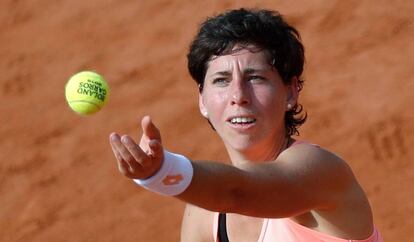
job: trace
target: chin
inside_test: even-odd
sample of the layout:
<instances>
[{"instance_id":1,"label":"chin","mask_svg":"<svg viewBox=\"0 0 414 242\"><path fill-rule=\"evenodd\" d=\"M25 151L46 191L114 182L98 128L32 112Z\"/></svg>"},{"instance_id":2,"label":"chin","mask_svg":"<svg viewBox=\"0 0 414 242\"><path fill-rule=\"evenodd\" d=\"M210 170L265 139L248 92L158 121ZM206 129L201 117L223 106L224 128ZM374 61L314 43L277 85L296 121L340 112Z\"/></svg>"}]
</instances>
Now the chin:
<instances>
[{"instance_id":1,"label":"chin","mask_svg":"<svg viewBox=\"0 0 414 242\"><path fill-rule=\"evenodd\" d=\"M225 141L226 146L230 148L239 152L244 152L249 150L253 148L257 142L255 142L249 137L241 137L239 138L234 138L230 140Z\"/></svg>"}]
</instances>

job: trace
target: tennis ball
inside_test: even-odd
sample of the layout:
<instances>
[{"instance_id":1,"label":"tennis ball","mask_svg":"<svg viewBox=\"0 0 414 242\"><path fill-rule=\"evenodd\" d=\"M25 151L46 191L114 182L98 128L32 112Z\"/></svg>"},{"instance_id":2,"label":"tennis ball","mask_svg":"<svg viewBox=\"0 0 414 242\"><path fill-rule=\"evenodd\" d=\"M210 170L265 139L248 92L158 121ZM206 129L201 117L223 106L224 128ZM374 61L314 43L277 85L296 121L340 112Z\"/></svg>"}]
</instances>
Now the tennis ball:
<instances>
[{"instance_id":1,"label":"tennis ball","mask_svg":"<svg viewBox=\"0 0 414 242\"><path fill-rule=\"evenodd\" d=\"M109 92L109 87L103 77L98 74L94 72L88 71L82 71L72 76L68 81L65 87L65 93L66 99L71 109L76 112L83 115L89 115L97 112L107 103Z\"/></svg>"}]
</instances>

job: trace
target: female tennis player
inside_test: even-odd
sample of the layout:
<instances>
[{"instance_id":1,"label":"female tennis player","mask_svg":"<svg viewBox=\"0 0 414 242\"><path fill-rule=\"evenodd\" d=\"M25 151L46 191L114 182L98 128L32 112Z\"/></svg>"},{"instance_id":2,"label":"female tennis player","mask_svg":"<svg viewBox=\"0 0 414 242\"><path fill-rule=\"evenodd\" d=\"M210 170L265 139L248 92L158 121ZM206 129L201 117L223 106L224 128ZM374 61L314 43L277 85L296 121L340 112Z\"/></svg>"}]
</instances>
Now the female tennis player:
<instances>
[{"instance_id":1,"label":"female tennis player","mask_svg":"<svg viewBox=\"0 0 414 242\"><path fill-rule=\"evenodd\" d=\"M315 144L294 139L300 125L307 119L298 100L303 81L301 77L304 63L304 50L298 31L283 20L279 13L272 11L237 9L206 19L191 45L188 57L188 65L190 73L199 86L199 105L201 114L205 117L222 140L231 160L231 165L210 161L193 161L181 155L172 153L163 148L159 131L148 116L142 119L143 136L138 144L128 135L110 134L110 142L121 173L152 192L175 197L187 203L183 219L181 240L185 242L204 241L240 241L293 242L302 241L311 242L330 241L334 242L355 241L375 242L383 240L373 223L373 215L367 198L346 161L329 151Z\"/></svg>"}]
</instances>

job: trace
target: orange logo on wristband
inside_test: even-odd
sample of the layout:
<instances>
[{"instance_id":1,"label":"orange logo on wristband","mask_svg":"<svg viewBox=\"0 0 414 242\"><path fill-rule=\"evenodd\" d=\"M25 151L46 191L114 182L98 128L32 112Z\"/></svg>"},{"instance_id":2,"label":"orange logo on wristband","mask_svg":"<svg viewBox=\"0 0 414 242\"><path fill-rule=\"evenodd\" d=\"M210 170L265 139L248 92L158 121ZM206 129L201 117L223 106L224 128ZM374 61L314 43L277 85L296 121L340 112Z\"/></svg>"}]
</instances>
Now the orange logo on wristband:
<instances>
[{"instance_id":1,"label":"orange logo on wristband","mask_svg":"<svg viewBox=\"0 0 414 242\"><path fill-rule=\"evenodd\" d=\"M183 180L183 176L180 174L176 175L168 175L163 179L162 183L165 185L175 185L179 183L179 182Z\"/></svg>"}]
</instances>

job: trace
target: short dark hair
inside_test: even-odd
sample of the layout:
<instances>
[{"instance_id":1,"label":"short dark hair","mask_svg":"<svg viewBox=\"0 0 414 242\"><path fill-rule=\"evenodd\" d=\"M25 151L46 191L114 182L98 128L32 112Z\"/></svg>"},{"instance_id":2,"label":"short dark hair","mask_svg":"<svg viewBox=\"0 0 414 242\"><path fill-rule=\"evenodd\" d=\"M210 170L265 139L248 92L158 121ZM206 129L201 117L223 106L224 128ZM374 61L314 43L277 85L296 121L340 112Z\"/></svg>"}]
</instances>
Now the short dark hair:
<instances>
[{"instance_id":1,"label":"short dark hair","mask_svg":"<svg viewBox=\"0 0 414 242\"><path fill-rule=\"evenodd\" d=\"M304 53L304 48L301 42L300 36L298 31L287 23L277 11L266 10L246 9L242 8L235 10L231 10L210 18L201 24L199 31L190 46L189 54L187 55L189 72L198 85L200 94L203 90L205 76L208 66L208 62L215 56L225 55L232 51L233 48L236 44L247 48L248 45L253 45L268 52L270 58L269 63L278 71L285 85L290 84L293 77L297 77L298 81L299 91L302 89L304 80L301 77L305 60ZM303 106L297 103L292 109L286 112L285 117L285 124L288 136L300 134L297 128L305 122L307 114L302 114Z\"/></svg>"}]
</instances>

